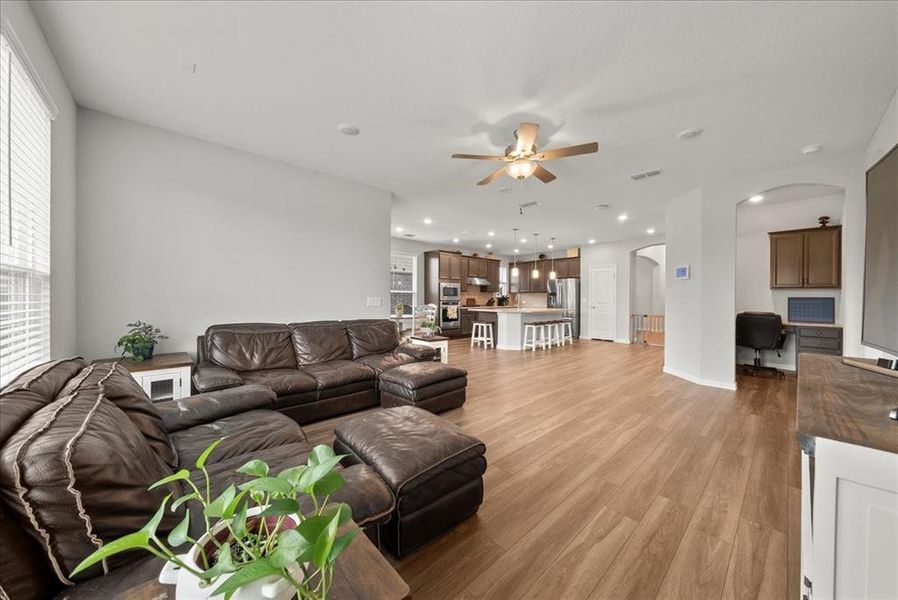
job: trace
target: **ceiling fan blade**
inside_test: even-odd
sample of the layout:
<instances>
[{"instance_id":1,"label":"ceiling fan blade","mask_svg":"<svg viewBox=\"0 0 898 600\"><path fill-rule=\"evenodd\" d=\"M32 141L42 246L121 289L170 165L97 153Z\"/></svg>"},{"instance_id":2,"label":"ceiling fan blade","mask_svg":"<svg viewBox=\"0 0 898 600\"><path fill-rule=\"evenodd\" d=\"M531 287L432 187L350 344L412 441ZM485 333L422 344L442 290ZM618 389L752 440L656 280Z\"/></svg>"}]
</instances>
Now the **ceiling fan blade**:
<instances>
[{"instance_id":1,"label":"ceiling fan blade","mask_svg":"<svg viewBox=\"0 0 898 600\"><path fill-rule=\"evenodd\" d=\"M537 164L535 169L533 175L539 179L544 183L549 183L557 178L556 176L540 165Z\"/></svg>"},{"instance_id":2,"label":"ceiling fan blade","mask_svg":"<svg viewBox=\"0 0 898 600\"><path fill-rule=\"evenodd\" d=\"M532 123L522 122L517 131L517 139L515 151L518 155L526 154L532 152L538 133L539 125Z\"/></svg>"},{"instance_id":3,"label":"ceiling fan blade","mask_svg":"<svg viewBox=\"0 0 898 600\"><path fill-rule=\"evenodd\" d=\"M506 156L492 155L482 155L468 154L456 153L451 156L451 158L464 159L484 160L495 161L504 161L508 160Z\"/></svg>"},{"instance_id":4,"label":"ceiling fan blade","mask_svg":"<svg viewBox=\"0 0 898 600\"><path fill-rule=\"evenodd\" d=\"M533 158L539 160L550 160L572 156L598 152L598 142L583 144L566 147L547 150L540 153Z\"/></svg>"},{"instance_id":5,"label":"ceiling fan blade","mask_svg":"<svg viewBox=\"0 0 898 600\"><path fill-rule=\"evenodd\" d=\"M477 183L477 185L485 185L490 183L501 176L505 171L506 167L504 166L498 169L492 173L482 180Z\"/></svg>"}]
</instances>

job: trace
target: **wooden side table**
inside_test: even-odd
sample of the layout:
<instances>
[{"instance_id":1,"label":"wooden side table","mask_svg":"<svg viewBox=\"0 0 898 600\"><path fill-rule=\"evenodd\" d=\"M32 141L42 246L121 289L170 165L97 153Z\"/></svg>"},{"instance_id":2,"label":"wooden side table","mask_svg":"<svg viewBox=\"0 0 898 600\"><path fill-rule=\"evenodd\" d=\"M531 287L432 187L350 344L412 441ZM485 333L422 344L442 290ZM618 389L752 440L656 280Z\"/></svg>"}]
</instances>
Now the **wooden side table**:
<instances>
[{"instance_id":1,"label":"wooden side table","mask_svg":"<svg viewBox=\"0 0 898 600\"><path fill-rule=\"evenodd\" d=\"M448 363L448 342L450 338L447 337L434 335L435 336L411 336L410 340L412 344L427 346L437 350L439 358L442 363Z\"/></svg>"},{"instance_id":2,"label":"wooden side table","mask_svg":"<svg viewBox=\"0 0 898 600\"><path fill-rule=\"evenodd\" d=\"M117 362L127 369L134 379L140 384L152 401L156 402L179 399L191 395L191 369L193 362L187 352L155 354L152 359L136 362L132 359L122 358L116 358L102 359L94 362Z\"/></svg>"}]
</instances>

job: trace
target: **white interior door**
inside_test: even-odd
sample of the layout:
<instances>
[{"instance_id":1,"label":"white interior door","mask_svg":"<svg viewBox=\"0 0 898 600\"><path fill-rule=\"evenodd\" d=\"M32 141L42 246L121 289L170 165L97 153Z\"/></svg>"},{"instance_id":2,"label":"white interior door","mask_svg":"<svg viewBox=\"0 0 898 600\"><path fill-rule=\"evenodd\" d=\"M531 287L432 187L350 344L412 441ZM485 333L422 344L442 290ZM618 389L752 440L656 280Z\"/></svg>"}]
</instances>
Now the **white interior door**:
<instances>
[{"instance_id":1,"label":"white interior door","mask_svg":"<svg viewBox=\"0 0 898 600\"><path fill-rule=\"evenodd\" d=\"M589 307L589 337L595 339L612 340L616 339L616 298L617 294L616 277L616 266L611 264L606 266L594 266L589 268L589 287L588 291Z\"/></svg>"}]
</instances>

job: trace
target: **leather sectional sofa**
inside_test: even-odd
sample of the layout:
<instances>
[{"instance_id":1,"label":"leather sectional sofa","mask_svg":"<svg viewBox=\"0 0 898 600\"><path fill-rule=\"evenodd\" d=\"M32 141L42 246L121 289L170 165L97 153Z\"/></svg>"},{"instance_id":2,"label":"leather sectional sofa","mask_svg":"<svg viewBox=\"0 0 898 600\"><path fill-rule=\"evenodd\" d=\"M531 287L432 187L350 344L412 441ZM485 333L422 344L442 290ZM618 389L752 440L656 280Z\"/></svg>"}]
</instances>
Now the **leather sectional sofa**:
<instances>
[{"instance_id":1,"label":"leather sectional sofa","mask_svg":"<svg viewBox=\"0 0 898 600\"><path fill-rule=\"evenodd\" d=\"M148 493L149 484L180 469L189 469L200 487L202 475L193 468L197 456L211 441L226 436L207 464L218 494L229 484L242 482L235 469L254 457L267 461L275 472L305 462L312 447L298 423L272 408L285 405L270 389L256 385L220 390L154 405L128 372L116 363L88 364L80 357L43 364L21 375L0 392L0 599L37 600L57 595L67 598L109 598L137 582L157 577L161 561L142 552L119 555L71 579L71 570L102 543L137 530L148 521L167 492L177 496L186 492L175 483ZM341 470L346 485L333 499L350 504L355 522L364 527L373 527L388 520L396 505L389 489L371 466L355 465ZM341 388L343 396L352 396L372 388L355 385L351 375L331 380L305 373L324 391ZM247 364L265 364L276 359L278 350L243 346L261 354L245 357ZM159 530L169 531L183 516L169 512ZM345 358L346 374L372 368ZM284 327L258 327L266 335L283 336ZM333 355L345 356L345 348L340 346ZM329 387L331 381L343 381L339 386ZM194 522L193 535L202 529Z\"/></svg>"},{"instance_id":2,"label":"leather sectional sofa","mask_svg":"<svg viewBox=\"0 0 898 600\"><path fill-rule=\"evenodd\" d=\"M378 383L380 374L398 366L434 360L436 351L428 347L402 343L398 326L390 320L354 320L350 321L324 321L286 324L256 323L211 325L197 341L197 365L193 379L196 390L201 393L251 384L264 385L276 393L275 409L302 424L379 405Z\"/></svg>"}]
</instances>

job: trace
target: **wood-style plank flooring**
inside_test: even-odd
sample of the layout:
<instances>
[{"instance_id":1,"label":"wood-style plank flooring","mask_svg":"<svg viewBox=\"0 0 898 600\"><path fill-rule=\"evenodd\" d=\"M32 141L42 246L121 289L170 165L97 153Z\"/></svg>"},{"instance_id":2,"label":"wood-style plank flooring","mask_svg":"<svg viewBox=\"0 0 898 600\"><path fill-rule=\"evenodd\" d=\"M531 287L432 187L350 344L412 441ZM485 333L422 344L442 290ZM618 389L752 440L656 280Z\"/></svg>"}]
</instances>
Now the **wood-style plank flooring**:
<instances>
[{"instance_id":1,"label":"wood-style plank flooring","mask_svg":"<svg viewBox=\"0 0 898 600\"><path fill-rule=\"evenodd\" d=\"M794 433L796 379L739 378L739 392L704 388L662 373L663 349L581 340L572 345L536 353L470 349L466 340L450 342L450 363L469 370L467 404L442 415L486 442L488 463L484 502L478 514L435 542L395 564L417 600L453 598L798 598L799 580L800 455ZM330 443L336 419L305 427L312 441Z\"/></svg>"}]
</instances>

